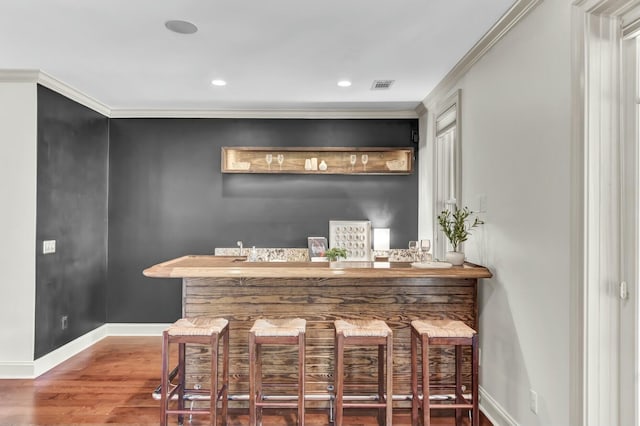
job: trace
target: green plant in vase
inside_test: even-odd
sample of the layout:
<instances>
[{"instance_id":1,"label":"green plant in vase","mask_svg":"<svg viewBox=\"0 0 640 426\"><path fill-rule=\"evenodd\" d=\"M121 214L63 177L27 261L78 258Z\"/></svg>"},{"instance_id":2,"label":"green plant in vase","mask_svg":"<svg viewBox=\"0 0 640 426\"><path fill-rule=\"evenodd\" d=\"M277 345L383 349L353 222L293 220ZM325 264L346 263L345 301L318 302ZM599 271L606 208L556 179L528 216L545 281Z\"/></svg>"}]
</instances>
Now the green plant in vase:
<instances>
[{"instance_id":1,"label":"green plant in vase","mask_svg":"<svg viewBox=\"0 0 640 426\"><path fill-rule=\"evenodd\" d=\"M336 261L341 258L346 259L347 254L347 250L344 248L333 248L326 250L324 253L325 257L327 257L329 261Z\"/></svg>"},{"instance_id":2,"label":"green plant in vase","mask_svg":"<svg viewBox=\"0 0 640 426\"><path fill-rule=\"evenodd\" d=\"M466 241L471 234L472 229L484 223L476 216L472 222L469 218L474 213L467 208L469 207L460 208L456 205L453 210L443 210L437 217L439 224L443 232L451 244L453 251L448 251L446 257L447 261L455 265L462 265L464 261L464 253L460 252L460 244Z\"/></svg>"}]
</instances>

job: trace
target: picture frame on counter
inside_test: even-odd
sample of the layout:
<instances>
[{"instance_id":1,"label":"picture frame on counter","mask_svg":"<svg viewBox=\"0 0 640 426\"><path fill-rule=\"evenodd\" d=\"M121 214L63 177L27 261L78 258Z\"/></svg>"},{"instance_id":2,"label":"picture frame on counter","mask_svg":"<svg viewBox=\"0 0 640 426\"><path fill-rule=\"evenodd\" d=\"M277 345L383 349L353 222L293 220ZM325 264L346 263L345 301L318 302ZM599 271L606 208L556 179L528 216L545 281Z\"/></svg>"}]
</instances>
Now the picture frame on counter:
<instances>
[{"instance_id":1,"label":"picture frame on counter","mask_svg":"<svg viewBox=\"0 0 640 426\"><path fill-rule=\"evenodd\" d=\"M308 241L309 257L311 261L326 261L324 254L327 249L327 238L323 237L308 237Z\"/></svg>"}]
</instances>

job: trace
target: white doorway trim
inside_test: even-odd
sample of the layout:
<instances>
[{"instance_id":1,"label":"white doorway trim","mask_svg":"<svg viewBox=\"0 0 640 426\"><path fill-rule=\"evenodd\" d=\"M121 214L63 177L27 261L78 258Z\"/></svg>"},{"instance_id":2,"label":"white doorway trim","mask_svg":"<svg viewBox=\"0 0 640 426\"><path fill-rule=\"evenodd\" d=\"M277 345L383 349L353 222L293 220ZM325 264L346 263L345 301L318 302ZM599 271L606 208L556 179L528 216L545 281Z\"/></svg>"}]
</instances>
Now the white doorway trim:
<instances>
[{"instance_id":1,"label":"white doorway trim","mask_svg":"<svg viewBox=\"0 0 640 426\"><path fill-rule=\"evenodd\" d=\"M640 185L640 153L638 149L639 141L640 109L638 105L640 92L640 38L640 19L636 18L629 23L623 18L622 65L622 109L621 178L622 182L621 203L621 237L622 241L621 274L627 290L626 298L621 296L620 321L620 424L640 425L640 393L639 380L640 341L639 334L640 330L639 307L640 303L638 287L639 279L640 215L639 211Z\"/></svg>"},{"instance_id":2,"label":"white doorway trim","mask_svg":"<svg viewBox=\"0 0 640 426\"><path fill-rule=\"evenodd\" d=\"M621 16L637 4L637 0L573 0L572 5L572 115L571 213L572 217L571 241L570 372L570 423L575 426L620 425L620 318L619 285L621 278L621 196L622 192L621 165L621 50Z\"/></svg>"}]
</instances>

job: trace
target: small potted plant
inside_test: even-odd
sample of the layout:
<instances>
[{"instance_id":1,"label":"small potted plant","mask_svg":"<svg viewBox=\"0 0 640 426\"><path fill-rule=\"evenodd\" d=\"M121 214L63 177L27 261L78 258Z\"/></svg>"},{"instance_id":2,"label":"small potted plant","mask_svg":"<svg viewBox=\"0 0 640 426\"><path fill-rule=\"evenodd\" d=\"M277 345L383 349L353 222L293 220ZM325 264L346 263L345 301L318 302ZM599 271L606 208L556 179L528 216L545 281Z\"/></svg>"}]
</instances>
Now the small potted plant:
<instances>
[{"instance_id":1,"label":"small potted plant","mask_svg":"<svg viewBox=\"0 0 640 426\"><path fill-rule=\"evenodd\" d=\"M331 262L336 261L341 258L346 259L347 253L346 249L344 248L332 248L330 249L329 249L324 252L324 256Z\"/></svg>"},{"instance_id":2,"label":"small potted plant","mask_svg":"<svg viewBox=\"0 0 640 426\"><path fill-rule=\"evenodd\" d=\"M476 217L471 223L469 217L474 213L466 207L461 209L455 205L453 211L449 210L443 210L438 216L438 222L445 235L451 243L453 250L446 253L446 260L453 265L463 265L465 256L460 250L460 244L466 241L470 235L472 229L484 223Z\"/></svg>"}]
</instances>

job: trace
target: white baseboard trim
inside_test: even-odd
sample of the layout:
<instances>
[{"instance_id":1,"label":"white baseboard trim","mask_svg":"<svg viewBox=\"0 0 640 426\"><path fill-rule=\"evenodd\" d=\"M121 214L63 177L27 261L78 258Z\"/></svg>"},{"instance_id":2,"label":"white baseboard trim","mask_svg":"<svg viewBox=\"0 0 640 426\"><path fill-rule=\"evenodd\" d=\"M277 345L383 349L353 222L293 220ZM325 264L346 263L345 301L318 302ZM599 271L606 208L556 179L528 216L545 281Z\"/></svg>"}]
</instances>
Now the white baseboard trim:
<instances>
[{"instance_id":1,"label":"white baseboard trim","mask_svg":"<svg viewBox=\"0 0 640 426\"><path fill-rule=\"evenodd\" d=\"M170 324L158 323L107 323L81 336L53 351L34 361L28 362L0 362L0 379L32 379L37 377L70 358L86 349L95 343L109 336L160 336L162 333Z\"/></svg>"},{"instance_id":2,"label":"white baseboard trim","mask_svg":"<svg viewBox=\"0 0 640 426\"><path fill-rule=\"evenodd\" d=\"M107 336L107 330L105 324L81 336L53 351L34 361L33 377L36 377L42 374L61 363L84 350L100 340Z\"/></svg>"},{"instance_id":3,"label":"white baseboard trim","mask_svg":"<svg viewBox=\"0 0 640 426\"><path fill-rule=\"evenodd\" d=\"M482 386L479 386L480 409L482 412L494 426L519 426L516 420L512 418L506 410L492 398Z\"/></svg>"},{"instance_id":4,"label":"white baseboard trim","mask_svg":"<svg viewBox=\"0 0 640 426\"><path fill-rule=\"evenodd\" d=\"M0 362L0 379L29 379L34 378L34 362Z\"/></svg>"}]
</instances>

